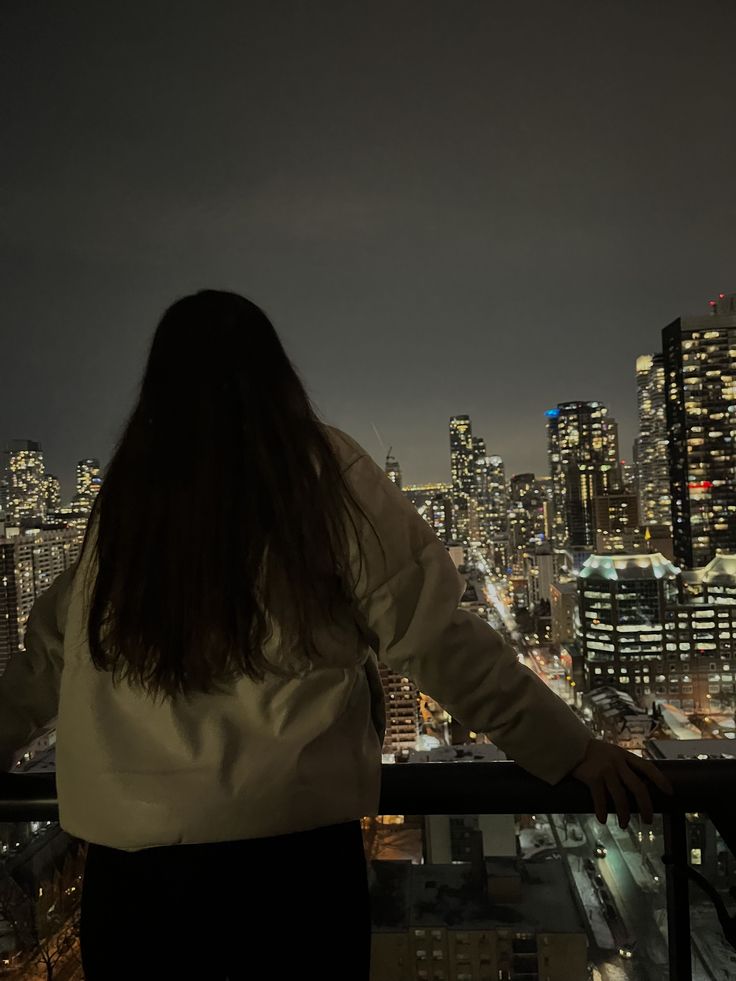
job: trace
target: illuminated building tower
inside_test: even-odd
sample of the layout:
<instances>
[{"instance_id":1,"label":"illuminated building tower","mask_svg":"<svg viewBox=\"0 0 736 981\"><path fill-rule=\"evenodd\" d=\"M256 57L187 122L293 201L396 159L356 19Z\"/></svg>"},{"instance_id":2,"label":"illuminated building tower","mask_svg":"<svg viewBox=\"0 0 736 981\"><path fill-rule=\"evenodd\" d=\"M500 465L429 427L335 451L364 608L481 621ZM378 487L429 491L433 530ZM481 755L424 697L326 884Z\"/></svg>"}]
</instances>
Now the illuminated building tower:
<instances>
[{"instance_id":1,"label":"illuminated building tower","mask_svg":"<svg viewBox=\"0 0 736 981\"><path fill-rule=\"evenodd\" d=\"M400 467L398 461L392 454L392 448L390 447L386 457L385 468L385 472L389 479L396 484L400 490L402 487L402 476Z\"/></svg>"},{"instance_id":2,"label":"illuminated building tower","mask_svg":"<svg viewBox=\"0 0 736 981\"><path fill-rule=\"evenodd\" d=\"M485 458L488 473L489 495L490 499L489 520L491 536L492 540L506 540L508 535L508 505L509 501L508 490L505 477L505 468L502 458L496 454Z\"/></svg>"},{"instance_id":3,"label":"illuminated building tower","mask_svg":"<svg viewBox=\"0 0 736 981\"><path fill-rule=\"evenodd\" d=\"M710 302L710 315L679 318L663 329L663 350L667 431L669 443L669 471L672 506L674 553L677 562L687 568L706 565L719 552L736 552L736 489L734 483L736 465L736 294L722 295Z\"/></svg>"},{"instance_id":4,"label":"illuminated building tower","mask_svg":"<svg viewBox=\"0 0 736 981\"><path fill-rule=\"evenodd\" d=\"M495 568L499 570L506 569L509 564L509 535L508 522L509 500L508 488L505 476L505 468L502 458L497 455L492 455L484 459L488 477L489 499L490 503L488 515L491 560Z\"/></svg>"},{"instance_id":5,"label":"illuminated building tower","mask_svg":"<svg viewBox=\"0 0 736 981\"><path fill-rule=\"evenodd\" d=\"M57 510L61 505L61 491L59 479L53 474L47 473L45 476L45 487L44 496L45 510L46 514Z\"/></svg>"},{"instance_id":6,"label":"illuminated building tower","mask_svg":"<svg viewBox=\"0 0 736 981\"><path fill-rule=\"evenodd\" d=\"M383 662L379 662L379 668L386 706L386 728L382 752L406 756L410 750L416 749L419 732L419 711L420 697L419 692L412 680L390 670Z\"/></svg>"},{"instance_id":7,"label":"illuminated building tower","mask_svg":"<svg viewBox=\"0 0 736 981\"><path fill-rule=\"evenodd\" d=\"M14 651L21 649L28 615L36 597L47 589L57 576L75 562L78 557L82 542L82 533L77 529L57 531L43 531L22 533L9 538L0 538L0 675L4 670L8 659Z\"/></svg>"},{"instance_id":8,"label":"illuminated building tower","mask_svg":"<svg viewBox=\"0 0 736 981\"><path fill-rule=\"evenodd\" d=\"M469 541L476 544L487 545L490 537L489 519L491 503L490 498L490 476L488 472L485 441L482 437L472 436L472 483L469 500L468 525Z\"/></svg>"},{"instance_id":9,"label":"illuminated building tower","mask_svg":"<svg viewBox=\"0 0 736 981\"><path fill-rule=\"evenodd\" d=\"M421 515L433 529L438 538L445 543L450 542L452 533L452 502L451 485L442 483L435 484L411 485L402 488L403 492Z\"/></svg>"},{"instance_id":10,"label":"illuminated building tower","mask_svg":"<svg viewBox=\"0 0 736 981\"><path fill-rule=\"evenodd\" d=\"M40 442L16 439L11 441L4 454L5 459L6 499L5 505L8 524L24 527L40 526L45 518L46 506L46 475Z\"/></svg>"},{"instance_id":11,"label":"illuminated building tower","mask_svg":"<svg viewBox=\"0 0 736 981\"><path fill-rule=\"evenodd\" d=\"M638 471L636 462L629 462L622 460L620 461L622 484L622 488L626 491L638 495Z\"/></svg>"},{"instance_id":12,"label":"illuminated building tower","mask_svg":"<svg viewBox=\"0 0 736 981\"><path fill-rule=\"evenodd\" d=\"M470 541L470 504L474 488L474 462L475 454L470 417L466 415L458 415L450 418L449 427L452 494L453 509L452 522L452 536L454 540L465 545Z\"/></svg>"},{"instance_id":13,"label":"illuminated building tower","mask_svg":"<svg viewBox=\"0 0 736 981\"><path fill-rule=\"evenodd\" d=\"M550 471L553 487L553 537L555 545L564 547L595 548L594 497L620 489L621 483L617 425L601 402L564 402L546 412Z\"/></svg>"},{"instance_id":14,"label":"illuminated building tower","mask_svg":"<svg viewBox=\"0 0 736 981\"><path fill-rule=\"evenodd\" d=\"M671 508L668 463L667 434L664 382L665 377L663 356L659 354L649 354L637 357L636 368L638 396L639 435L636 441L636 459L637 481L641 513L642 525L669 529L671 525Z\"/></svg>"},{"instance_id":15,"label":"illuminated building tower","mask_svg":"<svg viewBox=\"0 0 736 981\"><path fill-rule=\"evenodd\" d=\"M583 654L586 689L607 685L622 688L635 698L653 694L657 676L665 674L665 608L678 602L678 570L659 553L629 555L593 555L584 564L578 576L579 617L576 621L576 641Z\"/></svg>"},{"instance_id":16,"label":"illuminated building tower","mask_svg":"<svg viewBox=\"0 0 736 981\"><path fill-rule=\"evenodd\" d=\"M537 545L546 539L546 492L541 482L537 480L533 473L522 473L512 476L510 483L508 514L509 544L513 563L518 566L521 561L524 550Z\"/></svg>"},{"instance_id":17,"label":"illuminated building tower","mask_svg":"<svg viewBox=\"0 0 736 981\"><path fill-rule=\"evenodd\" d=\"M90 510L101 485L100 468L99 460L95 458L87 458L79 461L76 466L76 494L74 499L75 503Z\"/></svg>"},{"instance_id":18,"label":"illuminated building tower","mask_svg":"<svg viewBox=\"0 0 736 981\"><path fill-rule=\"evenodd\" d=\"M596 497L594 503L596 538L595 546L597 552L602 553L614 551L622 551L633 548L635 543L639 543L637 549L646 550L644 537L639 527L638 497L633 493L620 492Z\"/></svg>"}]
</instances>

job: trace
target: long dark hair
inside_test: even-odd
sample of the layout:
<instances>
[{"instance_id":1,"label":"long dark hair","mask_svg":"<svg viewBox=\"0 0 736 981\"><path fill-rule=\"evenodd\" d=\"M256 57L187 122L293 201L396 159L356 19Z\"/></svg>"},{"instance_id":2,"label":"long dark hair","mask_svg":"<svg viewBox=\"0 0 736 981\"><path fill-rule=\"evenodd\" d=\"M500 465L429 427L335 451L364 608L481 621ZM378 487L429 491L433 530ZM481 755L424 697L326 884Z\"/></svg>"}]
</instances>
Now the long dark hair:
<instances>
[{"instance_id":1,"label":"long dark hair","mask_svg":"<svg viewBox=\"0 0 736 981\"><path fill-rule=\"evenodd\" d=\"M261 681L268 672L285 670L269 662L261 648L271 634L267 612L288 597L289 622L278 622L283 635L301 650L308 665L319 659L312 633L348 603L355 585L351 570L348 530L352 522L362 567L363 558L353 508L358 506L344 480L332 444L270 320L254 303L234 293L207 290L179 299L165 311L153 338L137 403L128 420L105 475L86 531L83 552L93 540L94 585L89 600L88 641L94 665L154 695L213 691L243 675Z\"/></svg>"}]
</instances>

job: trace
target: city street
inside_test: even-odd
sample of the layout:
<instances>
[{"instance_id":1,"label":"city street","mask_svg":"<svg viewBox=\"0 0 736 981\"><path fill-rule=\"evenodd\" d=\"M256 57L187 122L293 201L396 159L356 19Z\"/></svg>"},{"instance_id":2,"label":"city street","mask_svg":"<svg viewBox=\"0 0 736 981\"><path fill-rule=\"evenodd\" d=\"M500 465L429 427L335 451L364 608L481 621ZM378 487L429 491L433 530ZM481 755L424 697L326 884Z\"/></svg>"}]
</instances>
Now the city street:
<instances>
[{"instance_id":1,"label":"city street","mask_svg":"<svg viewBox=\"0 0 736 981\"><path fill-rule=\"evenodd\" d=\"M642 834L648 837L639 844L632 836L635 832L619 829L615 818L609 818L607 826L601 826L592 814L573 819L584 840L577 841L567 836L565 826L560 817L549 817L587 917L592 939L600 951L600 961L596 969L600 978L609 981L627 978L639 981L666 981L669 972L666 933L666 902L664 869L660 859L663 846L661 834L649 841L649 829L642 825ZM529 646L522 640L500 583L485 582L483 591L507 634L516 638L523 662L531 669L560 697L572 706L575 702L575 691L566 678L564 668L540 646ZM723 965L728 963L729 949L718 945L718 930L713 928L713 916L707 922L713 943L706 946L694 942L693 978L697 981L730 977L704 959ZM582 864L585 858L592 859L609 897L614 916L605 915L598 895L582 873ZM609 957L611 931L615 940L614 947L626 941L633 942L633 955L630 961ZM594 858L598 840L606 847L606 857ZM712 952L714 943L718 949L717 956Z\"/></svg>"}]
</instances>

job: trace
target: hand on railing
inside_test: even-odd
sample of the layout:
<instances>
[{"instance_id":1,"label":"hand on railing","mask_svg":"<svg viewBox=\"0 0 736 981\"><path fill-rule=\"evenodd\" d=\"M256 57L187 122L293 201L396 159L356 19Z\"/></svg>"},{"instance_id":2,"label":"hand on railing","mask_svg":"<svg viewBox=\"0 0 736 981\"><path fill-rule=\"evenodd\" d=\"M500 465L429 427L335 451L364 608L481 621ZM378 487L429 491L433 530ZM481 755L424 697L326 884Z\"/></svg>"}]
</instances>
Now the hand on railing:
<instances>
[{"instance_id":1,"label":"hand on railing","mask_svg":"<svg viewBox=\"0 0 736 981\"><path fill-rule=\"evenodd\" d=\"M599 822L605 824L609 810L607 794L612 798L620 827L627 828L630 818L630 810L627 789L632 793L637 803L642 820L647 824L652 824L653 810L648 784L653 783L664 793L673 794L672 785L655 765L615 745L599 740L591 740L581 763L572 771L571 775L588 786L591 792L596 816Z\"/></svg>"}]
</instances>

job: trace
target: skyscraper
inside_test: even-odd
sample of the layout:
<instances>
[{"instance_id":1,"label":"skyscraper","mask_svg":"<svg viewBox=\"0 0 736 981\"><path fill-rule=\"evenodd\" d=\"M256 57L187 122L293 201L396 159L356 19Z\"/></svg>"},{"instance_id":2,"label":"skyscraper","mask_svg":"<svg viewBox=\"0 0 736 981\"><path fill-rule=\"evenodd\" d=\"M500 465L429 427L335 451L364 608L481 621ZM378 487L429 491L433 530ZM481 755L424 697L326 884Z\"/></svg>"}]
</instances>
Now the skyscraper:
<instances>
[{"instance_id":1,"label":"skyscraper","mask_svg":"<svg viewBox=\"0 0 736 981\"><path fill-rule=\"evenodd\" d=\"M400 490L402 487L402 475L399 463L395 456L392 455L392 448L390 447L387 454L384 470L389 479L396 484Z\"/></svg>"},{"instance_id":2,"label":"skyscraper","mask_svg":"<svg viewBox=\"0 0 736 981\"><path fill-rule=\"evenodd\" d=\"M493 567L503 569L507 567L509 559L508 520L509 499L503 460L499 455L487 455L476 457L474 462L475 484L475 499L473 503L480 518L478 539L488 551L488 556Z\"/></svg>"},{"instance_id":3,"label":"skyscraper","mask_svg":"<svg viewBox=\"0 0 736 981\"><path fill-rule=\"evenodd\" d=\"M43 522L46 511L46 475L41 447L40 443L28 440L14 439L4 453L6 511L7 523L27 527L38 526Z\"/></svg>"},{"instance_id":4,"label":"skyscraper","mask_svg":"<svg viewBox=\"0 0 736 981\"><path fill-rule=\"evenodd\" d=\"M468 544L470 536L470 504L474 488L474 461L476 450L473 440L470 417L466 415L451 416L449 424L451 474L453 509L452 524L452 536L457 542Z\"/></svg>"},{"instance_id":5,"label":"skyscraper","mask_svg":"<svg viewBox=\"0 0 736 981\"><path fill-rule=\"evenodd\" d=\"M537 480L534 473L523 473L512 476L509 486L508 524L509 530L509 543L512 560L517 567L521 568L523 551L528 547L540 544L546 537L546 491L541 482Z\"/></svg>"},{"instance_id":6,"label":"skyscraper","mask_svg":"<svg viewBox=\"0 0 736 981\"><path fill-rule=\"evenodd\" d=\"M55 511L61 506L61 489L59 480L54 474L46 473L45 478L44 503L46 515L50 512Z\"/></svg>"},{"instance_id":7,"label":"skyscraper","mask_svg":"<svg viewBox=\"0 0 736 981\"><path fill-rule=\"evenodd\" d=\"M555 546L595 548L594 498L620 488L621 478L618 448L618 431L616 421L609 416L607 409L601 402L565 402L547 411L548 452L553 488L553 535Z\"/></svg>"},{"instance_id":8,"label":"skyscraper","mask_svg":"<svg viewBox=\"0 0 736 981\"><path fill-rule=\"evenodd\" d=\"M669 471L672 506L674 550L676 562L685 567L704 566L719 552L736 553L736 490L734 484L736 466L736 294L722 295L710 302L710 314L676 319L663 330L663 352L667 430L669 445Z\"/></svg>"},{"instance_id":9,"label":"skyscraper","mask_svg":"<svg viewBox=\"0 0 736 981\"><path fill-rule=\"evenodd\" d=\"M452 537L452 497L450 484L438 483L436 484L410 485L402 488L404 494L411 502L420 514L434 530L439 539L445 543L450 542Z\"/></svg>"},{"instance_id":10,"label":"skyscraper","mask_svg":"<svg viewBox=\"0 0 736 981\"><path fill-rule=\"evenodd\" d=\"M76 466L76 494L74 500L75 506L90 510L101 485L100 468L99 460L95 458L86 458L79 461Z\"/></svg>"},{"instance_id":11,"label":"skyscraper","mask_svg":"<svg viewBox=\"0 0 736 981\"><path fill-rule=\"evenodd\" d=\"M645 539L639 527L640 522L637 495L623 491L595 497L594 508L596 535L596 552L601 553L612 551L627 551L637 546L643 551L645 547Z\"/></svg>"},{"instance_id":12,"label":"skyscraper","mask_svg":"<svg viewBox=\"0 0 736 981\"><path fill-rule=\"evenodd\" d=\"M667 426L665 406L665 377L663 356L659 354L648 354L637 357L636 366L639 424L639 435L636 441L636 458L637 486L640 504L640 519L643 525L669 529L671 525L671 508L668 461Z\"/></svg>"}]
</instances>

